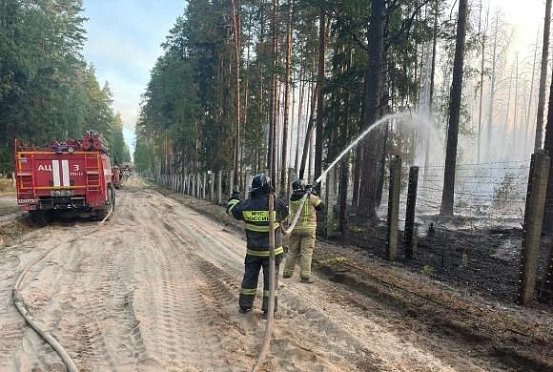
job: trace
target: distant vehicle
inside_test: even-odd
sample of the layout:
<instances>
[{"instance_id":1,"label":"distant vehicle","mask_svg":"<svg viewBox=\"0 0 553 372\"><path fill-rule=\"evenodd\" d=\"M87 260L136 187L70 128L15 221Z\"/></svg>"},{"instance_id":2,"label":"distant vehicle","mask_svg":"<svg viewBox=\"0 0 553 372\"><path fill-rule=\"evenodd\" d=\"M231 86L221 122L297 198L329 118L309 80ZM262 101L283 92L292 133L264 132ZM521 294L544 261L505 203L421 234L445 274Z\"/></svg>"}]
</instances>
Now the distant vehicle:
<instances>
[{"instance_id":1,"label":"distant vehicle","mask_svg":"<svg viewBox=\"0 0 553 372\"><path fill-rule=\"evenodd\" d=\"M132 165L129 163L123 163L121 167L121 180L130 178L131 173L131 169Z\"/></svg>"},{"instance_id":2,"label":"distant vehicle","mask_svg":"<svg viewBox=\"0 0 553 372\"><path fill-rule=\"evenodd\" d=\"M102 219L108 215L110 209L115 206L115 194L108 148L98 133L94 132L86 132L82 140L67 140L62 142L54 141L44 146L29 146L15 139L15 168L17 199L18 204L25 210L29 211L32 219L36 221L47 221L54 211L72 211L92 217Z\"/></svg>"},{"instance_id":3,"label":"distant vehicle","mask_svg":"<svg viewBox=\"0 0 553 372\"><path fill-rule=\"evenodd\" d=\"M122 174L120 168L117 166L113 166L112 169L112 183L115 189L120 189L121 185Z\"/></svg>"}]
</instances>

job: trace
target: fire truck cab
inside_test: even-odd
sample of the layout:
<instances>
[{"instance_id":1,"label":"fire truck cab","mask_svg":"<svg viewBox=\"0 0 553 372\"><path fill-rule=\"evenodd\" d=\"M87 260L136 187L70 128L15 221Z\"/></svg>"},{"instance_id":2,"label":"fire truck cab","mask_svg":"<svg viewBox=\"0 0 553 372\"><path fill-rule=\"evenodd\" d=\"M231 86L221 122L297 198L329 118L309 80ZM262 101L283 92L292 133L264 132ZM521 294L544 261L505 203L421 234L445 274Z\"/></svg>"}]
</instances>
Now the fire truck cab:
<instances>
[{"instance_id":1,"label":"fire truck cab","mask_svg":"<svg viewBox=\"0 0 553 372\"><path fill-rule=\"evenodd\" d=\"M32 220L44 220L55 211L72 211L102 219L108 214L110 209L115 206L115 193L112 181L112 173L109 155L106 147L98 134L93 132L87 132L83 140L69 140L62 142L54 141L45 146L28 146L15 139L15 169L17 196L17 201L21 208L30 212Z\"/></svg>"}]
</instances>

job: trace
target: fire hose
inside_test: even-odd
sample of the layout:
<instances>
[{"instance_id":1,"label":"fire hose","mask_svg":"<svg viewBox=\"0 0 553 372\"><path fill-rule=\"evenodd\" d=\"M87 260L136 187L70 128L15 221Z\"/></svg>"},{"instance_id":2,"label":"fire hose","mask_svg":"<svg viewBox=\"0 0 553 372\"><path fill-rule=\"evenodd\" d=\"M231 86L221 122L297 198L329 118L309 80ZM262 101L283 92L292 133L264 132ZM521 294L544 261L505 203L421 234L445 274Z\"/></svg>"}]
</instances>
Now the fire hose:
<instances>
[{"instance_id":1,"label":"fire hose","mask_svg":"<svg viewBox=\"0 0 553 372\"><path fill-rule=\"evenodd\" d=\"M274 313L276 292L275 267L275 231L274 227L275 221L275 215L274 211L275 197L274 193L269 193L269 246L270 250L269 273L269 299L266 328L260 353L258 356L256 363L252 369L252 372L257 372L262 365L265 359L269 349L271 340L272 332L274 325ZM282 231L285 235L289 235L293 230L298 222L306 200L312 191L307 191L300 200L300 205L288 229L282 229Z\"/></svg>"},{"instance_id":2,"label":"fire hose","mask_svg":"<svg viewBox=\"0 0 553 372\"><path fill-rule=\"evenodd\" d=\"M39 325L32 319L21 295L21 286L30 270L46 258L54 250L52 249L47 251L39 257L21 273L12 291L12 298L13 304L29 326L48 344L52 347L62 360L69 372L78 372L78 369L69 354L52 334L41 329ZM72 243L99 230L114 211L112 207L102 221L83 235L68 240L57 246L57 247Z\"/></svg>"}]
</instances>

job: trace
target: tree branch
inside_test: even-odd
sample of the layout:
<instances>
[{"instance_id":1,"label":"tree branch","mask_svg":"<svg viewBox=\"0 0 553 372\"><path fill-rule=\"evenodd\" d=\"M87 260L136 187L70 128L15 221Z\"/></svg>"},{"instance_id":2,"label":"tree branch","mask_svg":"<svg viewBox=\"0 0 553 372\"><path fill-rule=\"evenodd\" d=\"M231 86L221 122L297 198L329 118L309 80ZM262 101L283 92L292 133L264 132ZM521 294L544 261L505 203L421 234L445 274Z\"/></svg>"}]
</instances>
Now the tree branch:
<instances>
[{"instance_id":1,"label":"tree branch","mask_svg":"<svg viewBox=\"0 0 553 372\"><path fill-rule=\"evenodd\" d=\"M395 41L399 39L406 31L410 30L417 13L421 10L420 9L432 1L433 0L425 0L415 8L410 17L406 19L403 21L402 26L398 32L388 38L387 42L386 47L387 48ZM392 13L389 9L388 14Z\"/></svg>"}]
</instances>

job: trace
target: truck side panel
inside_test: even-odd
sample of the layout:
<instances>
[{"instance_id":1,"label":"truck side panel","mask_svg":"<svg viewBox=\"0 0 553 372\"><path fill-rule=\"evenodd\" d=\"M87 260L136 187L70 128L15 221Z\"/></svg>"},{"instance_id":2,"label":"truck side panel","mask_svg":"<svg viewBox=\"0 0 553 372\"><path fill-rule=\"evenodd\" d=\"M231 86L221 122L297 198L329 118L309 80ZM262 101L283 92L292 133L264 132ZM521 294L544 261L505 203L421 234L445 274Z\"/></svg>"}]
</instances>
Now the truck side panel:
<instances>
[{"instance_id":1,"label":"truck side panel","mask_svg":"<svg viewBox=\"0 0 553 372\"><path fill-rule=\"evenodd\" d=\"M106 179L111 177L111 168L107 175L105 169L109 166L109 157L97 151L86 151L57 153L53 151L19 151L16 155L16 167L18 202L26 210L45 209L62 209L85 208L100 209L104 207L108 196Z\"/></svg>"}]
</instances>

